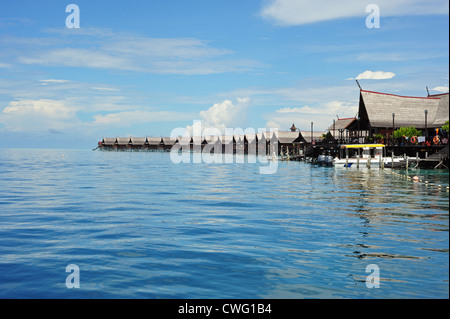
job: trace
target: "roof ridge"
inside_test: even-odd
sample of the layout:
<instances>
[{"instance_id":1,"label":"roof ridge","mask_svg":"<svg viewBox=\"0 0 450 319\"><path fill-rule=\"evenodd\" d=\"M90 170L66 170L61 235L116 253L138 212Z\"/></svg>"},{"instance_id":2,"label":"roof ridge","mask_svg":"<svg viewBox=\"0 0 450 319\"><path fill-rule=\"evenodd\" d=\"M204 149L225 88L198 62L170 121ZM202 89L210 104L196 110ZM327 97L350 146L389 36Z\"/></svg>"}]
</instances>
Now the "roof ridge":
<instances>
[{"instance_id":1,"label":"roof ridge","mask_svg":"<svg viewBox=\"0 0 450 319\"><path fill-rule=\"evenodd\" d=\"M441 98L433 97L423 97L405 96L399 95L387 93L373 91L365 90L361 89L361 92L364 92L378 94L394 96L398 97L407 98L427 99L439 99Z\"/></svg>"}]
</instances>

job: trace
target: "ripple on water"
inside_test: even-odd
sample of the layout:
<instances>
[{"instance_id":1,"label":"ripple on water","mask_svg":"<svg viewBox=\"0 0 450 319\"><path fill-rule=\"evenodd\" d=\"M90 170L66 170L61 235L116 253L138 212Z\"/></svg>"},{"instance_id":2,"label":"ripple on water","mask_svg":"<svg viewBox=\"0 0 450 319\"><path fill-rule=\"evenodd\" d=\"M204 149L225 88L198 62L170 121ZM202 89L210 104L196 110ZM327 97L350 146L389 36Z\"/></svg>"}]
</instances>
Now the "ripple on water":
<instances>
[{"instance_id":1,"label":"ripple on water","mask_svg":"<svg viewBox=\"0 0 450 319\"><path fill-rule=\"evenodd\" d=\"M0 297L12 298L349 298L448 298L448 192L406 181L392 174L377 170L349 171L295 162L279 163L277 174L261 175L256 164L173 164L168 153L116 153L67 150L47 150L5 150L0 153L0 271ZM75 291L65 288L67 264L78 264L81 275L81 288ZM368 264L376 264L380 270L381 289L368 289L365 284ZM448 174L424 170L413 173L448 186Z\"/></svg>"}]
</instances>

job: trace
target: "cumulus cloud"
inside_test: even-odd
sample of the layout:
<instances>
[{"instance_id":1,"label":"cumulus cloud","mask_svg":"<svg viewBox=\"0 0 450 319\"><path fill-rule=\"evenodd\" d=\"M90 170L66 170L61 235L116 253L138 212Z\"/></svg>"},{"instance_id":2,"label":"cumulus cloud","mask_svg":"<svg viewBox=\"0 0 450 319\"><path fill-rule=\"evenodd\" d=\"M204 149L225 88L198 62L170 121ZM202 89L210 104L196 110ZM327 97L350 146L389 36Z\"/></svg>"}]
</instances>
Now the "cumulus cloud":
<instances>
[{"instance_id":1,"label":"cumulus cloud","mask_svg":"<svg viewBox=\"0 0 450 319\"><path fill-rule=\"evenodd\" d=\"M437 86L439 87L432 88L432 90L444 93L449 92L449 87L447 86Z\"/></svg>"},{"instance_id":2,"label":"cumulus cloud","mask_svg":"<svg viewBox=\"0 0 450 319\"><path fill-rule=\"evenodd\" d=\"M365 79L378 80L389 79L393 78L396 74L392 72L376 71L371 71L367 70L367 71L360 73L356 78L356 80ZM354 78L350 78L346 80L354 80Z\"/></svg>"},{"instance_id":3,"label":"cumulus cloud","mask_svg":"<svg viewBox=\"0 0 450 319\"><path fill-rule=\"evenodd\" d=\"M292 26L345 18L358 17L364 17L368 15L366 12L366 6L374 2L371 0L362 1L348 0L342 0L338 1L332 0L318 0L314 1L306 0L271 0L262 9L260 13L262 17L274 21L276 24L284 26ZM416 15L429 14L448 14L449 8L448 0L422 1L424 0L399 0L395 1L387 0L379 0L375 3L380 7L381 14L386 17L391 16Z\"/></svg>"},{"instance_id":4,"label":"cumulus cloud","mask_svg":"<svg viewBox=\"0 0 450 319\"><path fill-rule=\"evenodd\" d=\"M76 108L69 106L67 102L63 100L57 100L41 99L39 100L24 100L12 101L5 107L0 115L0 122L10 131L31 131L52 129L59 130L75 125L78 121L76 117Z\"/></svg>"},{"instance_id":5,"label":"cumulus cloud","mask_svg":"<svg viewBox=\"0 0 450 319\"><path fill-rule=\"evenodd\" d=\"M200 112L199 114L201 121L197 122L192 126L187 126L187 128L190 133L197 132L199 128L195 126L197 125L204 129L213 128L218 130L224 134L226 128L233 128L242 127L245 123L246 113L249 106L250 98L244 97L246 98L237 98L237 102L235 103L227 99L221 102L215 104L206 110Z\"/></svg>"},{"instance_id":6,"label":"cumulus cloud","mask_svg":"<svg viewBox=\"0 0 450 319\"><path fill-rule=\"evenodd\" d=\"M27 100L13 101L9 103L9 106L5 107L3 111L4 114L17 115L27 115L31 114L38 115L43 115L52 118L67 118L73 113L71 109L66 106L63 101L47 100L44 99L40 100Z\"/></svg>"}]
</instances>

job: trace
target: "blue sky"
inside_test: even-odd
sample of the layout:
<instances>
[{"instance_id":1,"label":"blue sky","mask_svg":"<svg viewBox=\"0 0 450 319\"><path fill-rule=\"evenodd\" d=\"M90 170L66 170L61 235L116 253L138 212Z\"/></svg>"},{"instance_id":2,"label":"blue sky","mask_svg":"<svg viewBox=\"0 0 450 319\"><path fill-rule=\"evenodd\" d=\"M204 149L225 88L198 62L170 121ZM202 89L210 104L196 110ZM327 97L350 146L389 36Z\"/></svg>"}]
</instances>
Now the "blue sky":
<instances>
[{"instance_id":1,"label":"blue sky","mask_svg":"<svg viewBox=\"0 0 450 319\"><path fill-rule=\"evenodd\" d=\"M0 2L0 147L93 148L102 137L127 136L169 136L174 128L192 126L194 120L202 120L204 127L278 128L287 131L293 122L300 129L309 130L312 121L316 130L325 130L336 117L351 117L357 114L359 91L355 81L356 77L364 89L402 95L425 96L427 86L431 93L449 92L449 10L447 1L396 0L360 1L251 0L129 1L19 1ZM67 29L65 8L70 2L78 5L80 12L80 28ZM380 28L366 27L366 5L376 3L380 9Z\"/></svg>"}]
</instances>

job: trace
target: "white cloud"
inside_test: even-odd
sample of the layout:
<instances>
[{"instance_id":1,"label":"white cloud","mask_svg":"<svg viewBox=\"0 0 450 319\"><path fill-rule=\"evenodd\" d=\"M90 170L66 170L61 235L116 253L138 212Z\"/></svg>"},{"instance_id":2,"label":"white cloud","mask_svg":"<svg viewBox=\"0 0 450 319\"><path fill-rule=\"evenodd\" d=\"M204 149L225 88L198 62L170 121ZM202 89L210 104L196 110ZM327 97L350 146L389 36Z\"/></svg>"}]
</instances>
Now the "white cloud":
<instances>
[{"instance_id":1,"label":"white cloud","mask_svg":"<svg viewBox=\"0 0 450 319\"><path fill-rule=\"evenodd\" d=\"M376 71L369 71L369 70L359 74L356 78L357 80L364 79L380 80L385 79L389 79L393 78L396 74L392 72ZM354 78L350 78L346 80L351 80Z\"/></svg>"},{"instance_id":2,"label":"white cloud","mask_svg":"<svg viewBox=\"0 0 450 319\"><path fill-rule=\"evenodd\" d=\"M48 79L44 80L39 80L40 82L49 83L63 83L68 82L68 80L56 79Z\"/></svg>"},{"instance_id":3,"label":"white cloud","mask_svg":"<svg viewBox=\"0 0 450 319\"><path fill-rule=\"evenodd\" d=\"M444 93L449 92L449 87L447 86L437 86L439 87L432 88L432 90Z\"/></svg>"},{"instance_id":4,"label":"white cloud","mask_svg":"<svg viewBox=\"0 0 450 319\"><path fill-rule=\"evenodd\" d=\"M192 38L153 38L141 36L135 34L117 33L104 29L87 28L87 30L70 33L50 29L46 31L57 34L59 41L52 41L22 50L23 54L16 59L21 63L54 66L62 66L120 70L161 74L210 74L232 72L241 72L262 68L264 64L252 60L235 58L232 51L225 49L213 47L208 41ZM73 42L80 39L82 44L78 47L71 47L69 40L78 37ZM19 45L28 46L26 41L21 41Z\"/></svg>"},{"instance_id":5,"label":"white cloud","mask_svg":"<svg viewBox=\"0 0 450 319\"><path fill-rule=\"evenodd\" d=\"M260 13L262 17L274 21L277 25L288 26L299 25L344 18L357 17L364 17L368 15L365 10L367 5L372 4L372 0L361 1L349 0L342 0L338 1L332 0L318 0L314 1L306 0L271 0L262 9ZM422 1L424 0L377 0L376 4L380 7L381 15L385 17L394 16L432 14L448 14L449 8L448 0Z\"/></svg>"},{"instance_id":6,"label":"white cloud","mask_svg":"<svg viewBox=\"0 0 450 319\"><path fill-rule=\"evenodd\" d=\"M57 84L64 83L68 82L68 80L52 79L49 79L45 80L38 80L40 81L42 85L47 85L51 83L55 83Z\"/></svg>"},{"instance_id":7,"label":"white cloud","mask_svg":"<svg viewBox=\"0 0 450 319\"><path fill-rule=\"evenodd\" d=\"M0 68L8 68L12 67L12 65L4 63L0 63Z\"/></svg>"},{"instance_id":8,"label":"white cloud","mask_svg":"<svg viewBox=\"0 0 450 319\"><path fill-rule=\"evenodd\" d=\"M106 87L91 87L91 89L101 91L120 91L119 89Z\"/></svg>"},{"instance_id":9,"label":"white cloud","mask_svg":"<svg viewBox=\"0 0 450 319\"><path fill-rule=\"evenodd\" d=\"M314 131L324 130L332 124L332 121L337 115L341 118L350 117L354 117L358 110L358 104L349 102L337 101L330 101L314 107L306 106L304 107L284 108L277 110L273 113L265 114L267 128L277 128L284 131L288 130L293 123L302 130L310 130L312 121L313 123Z\"/></svg>"},{"instance_id":10,"label":"white cloud","mask_svg":"<svg viewBox=\"0 0 450 319\"><path fill-rule=\"evenodd\" d=\"M65 106L64 101L47 100L41 99L43 100L27 100L13 101L9 103L9 106L5 107L3 111L4 114L19 115L24 115L28 114L41 115L52 118L59 118L64 119L69 117L73 112L69 107Z\"/></svg>"},{"instance_id":11,"label":"white cloud","mask_svg":"<svg viewBox=\"0 0 450 319\"><path fill-rule=\"evenodd\" d=\"M78 119L76 117L76 108L70 106L67 101L59 100L39 99L41 100L25 100L11 101L3 110L0 114L0 122L5 126L8 131L33 131L53 129L57 130L61 130L68 127L72 127L78 123Z\"/></svg>"},{"instance_id":12,"label":"white cloud","mask_svg":"<svg viewBox=\"0 0 450 319\"><path fill-rule=\"evenodd\" d=\"M76 67L101 68L130 69L132 68L131 62L121 57L115 57L103 52L97 50L66 48L62 49L52 49L30 57L24 56L18 58L18 61L25 64L58 65Z\"/></svg>"},{"instance_id":13,"label":"white cloud","mask_svg":"<svg viewBox=\"0 0 450 319\"><path fill-rule=\"evenodd\" d=\"M279 113L318 113L317 109L312 108L308 106L303 106L305 107L298 107L290 108L288 107L280 109L275 112Z\"/></svg>"},{"instance_id":14,"label":"white cloud","mask_svg":"<svg viewBox=\"0 0 450 319\"><path fill-rule=\"evenodd\" d=\"M156 111L136 110L131 111L127 111L114 113L110 113L105 115L95 115L93 124L98 125L105 125L119 127L123 127L132 126L136 124L148 123L150 122L177 121L186 120L190 117L188 115L181 113L174 112L168 111Z\"/></svg>"},{"instance_id":15,"label":"white cloud","mask_svg":"<svg viewBox=\"0 0 450 319\"><path fill-rule=\"evenodd\" d=\"M210 128L214 128L220 130L224 134L226 128L233 128L242 127L245 123L246 113L249 106L250 98L244 97L246 98L237 98L237 103L233 103L232 101L227 99L219 103L215 104L206 110L200 112L199 114L201 121L201 126L203 129ZM193 126L187 126L188 131L192 134L193 130ZM196 124L200 126L200 123Z\"/></svg>"}]
</instances>

